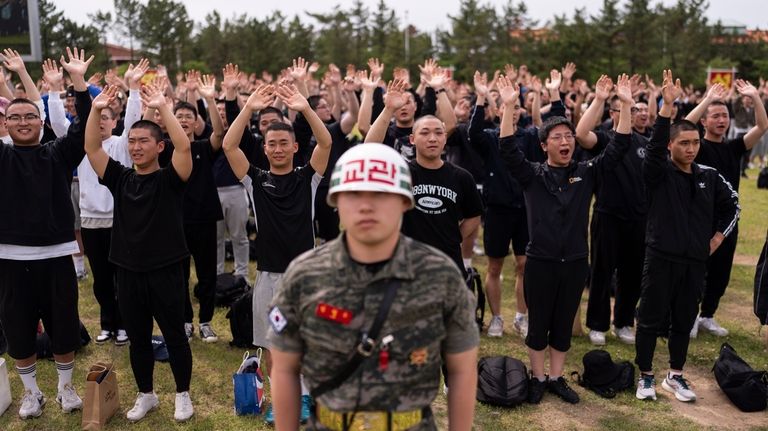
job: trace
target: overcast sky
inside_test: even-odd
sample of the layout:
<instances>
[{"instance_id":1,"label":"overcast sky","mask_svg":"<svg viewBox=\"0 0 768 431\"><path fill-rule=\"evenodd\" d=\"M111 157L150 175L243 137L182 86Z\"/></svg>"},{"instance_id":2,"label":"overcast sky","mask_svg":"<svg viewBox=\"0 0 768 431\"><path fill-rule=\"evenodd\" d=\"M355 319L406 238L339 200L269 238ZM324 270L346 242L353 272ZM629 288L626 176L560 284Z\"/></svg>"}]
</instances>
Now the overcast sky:
<instances>
[{"instance_id":1,"label":"overcast sky","mask_svg":"<svg viewBox=\"0 0 768 431\"><path fill-rule=\"evenodd\" d=\"M270 14L278 4L282 13L290 17L297 14L304 20L312 20L304 12L327 12L332 10L335 5L340 5L344 9L349 9L354 0L290 0L286 1L206 0L183 1L191 18L197 22L202 22L206 14L213 11L213 3L224 19L244 13L254 16L263 17ZM396 11L402 21L408 13L408 21L421 30L431 32L438 28L445 29L449 27L448 15L457 15L459 8L460 0L421 1L409 0L386 0L387 5ZM767 0L711 0L707 15L713 21L720 19L724 22L738 22L746 25L750 28L768 29ZM575 8L586 7L587 13L594 14L598 12L603 2L602 0L526 0L530 16L543 24L557 13L572 16ZM68 17L82 23L87 22L87 14L99 9L111 10L112 0L52 0ZM506 0L479 0L484 4L495 4L499 11ZM363 0L371 9L379 0ZM676 0L661 0L665 4L674 4ZM656 4L659 0L651 0L651 5Z\"/></svg>"}]
</instances>

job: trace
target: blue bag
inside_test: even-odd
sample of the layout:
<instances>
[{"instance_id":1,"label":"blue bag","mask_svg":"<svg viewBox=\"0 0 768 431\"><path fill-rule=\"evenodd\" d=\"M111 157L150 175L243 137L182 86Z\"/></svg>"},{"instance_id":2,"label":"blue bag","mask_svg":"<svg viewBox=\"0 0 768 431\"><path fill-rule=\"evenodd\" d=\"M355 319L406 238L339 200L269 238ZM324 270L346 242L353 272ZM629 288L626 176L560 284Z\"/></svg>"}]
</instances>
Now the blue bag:
<instances>
[{"instance_id":1,"label":"blue bag","mask_svg":"<svg viewBox=\"0 0 768 431\"><path fill-rule=\"evenodd\" d=\"M262 350L258 349L256 356L250 356L249 352L245 352L242 362L238 370L233 376L234 398L234 409L236 415L257 415L261 413L261 408L264 395L264 380L260 365L262 354Z\"/></svg>"}]
</instances>

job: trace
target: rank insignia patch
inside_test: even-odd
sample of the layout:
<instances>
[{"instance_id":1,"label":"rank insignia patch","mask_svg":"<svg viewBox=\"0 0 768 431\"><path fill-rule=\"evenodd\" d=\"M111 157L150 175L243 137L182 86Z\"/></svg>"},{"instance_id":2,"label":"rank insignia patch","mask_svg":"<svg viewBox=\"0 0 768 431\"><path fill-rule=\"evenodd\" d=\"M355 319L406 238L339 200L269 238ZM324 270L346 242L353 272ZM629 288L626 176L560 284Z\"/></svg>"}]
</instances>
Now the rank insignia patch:
<instances>
[{"instance_id":1,"label":"rank insignia patch","mask_svg":"<svg viewBox=\"0 0 768 431\"><path fill-rule=\"evenodd\" d=\"M337 307L324 303L318 303L316 308L315 315L324 319L345 325L349 324L354 316L351 311Z\"/></svg>"},{"instance_id":2,"label":"rank insignia patch","mask_svg":"<svg viewBox=\"0 0 768 431\"><path fill-rule=\"evenodd\" d=\"M419 348L412 351L410 355L410 364L416 366L421 366L426 364L428 357L428 352L427 348Z\"/></svg>"}]
</instances>

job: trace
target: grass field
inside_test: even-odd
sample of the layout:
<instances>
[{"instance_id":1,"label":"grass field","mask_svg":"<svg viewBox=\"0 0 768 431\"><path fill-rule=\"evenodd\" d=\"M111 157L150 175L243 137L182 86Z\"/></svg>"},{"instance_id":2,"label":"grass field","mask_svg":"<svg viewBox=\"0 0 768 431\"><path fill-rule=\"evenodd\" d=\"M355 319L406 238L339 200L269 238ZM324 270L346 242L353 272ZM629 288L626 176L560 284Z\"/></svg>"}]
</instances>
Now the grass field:
<instances>
[{"instance_id":1,"label":"grass field","mask_svg":"<svg viewBox=\"0 0 768 431\"><path fill-rule=\"evenodd\" d=\"M597 429L608 430L674 430L733 429L768 430L768 412L746 414L739 412L718 389L710 371L722 340L705 333L691 342L686 373L699 397L695 404L681 404L659 387L659 401L643 402L634 399L634 392L625 392L610 401L576 386L583 402L575 406L565 404L548 393L540 405L506 409L478 405L475 418L475 430ZM91 344L78 353L74 384L82 396L85 392L85 371L90 364L103 360L114 361L117 367L122 408L106 428L116 430L210 430L271 429L258 417L234 417L231 374L239 365L244 350L231 348L226 344L231 338L225 309L217 309L213 324L222 340L215 344L203 344L197 335L192 342L194 363L191 393L196 412L193 420L185 424L176 424L173 419L174 387L169 365L157 363L155 374L155 389L160 398L160 410L151 413L141 422L131 425L125 418L125 412L132 407L136 391L128 360L128 349ZM756 369L768 369L768 356L764 339L766 328L759 334L760 326L752 311L752 298L754 267L768 229L768 192L755 188L756 170L751 170L749 179L741 182L742 218L737 256L730 284L717 315L718 320L732 332L726 339ZM4 355L9 364L14 403L0 419L0 430L73 430L79 428L81 416L77 413L64 415L55 403L56 372L52 361L38 362L38 381L49 401L41 418L22 422L17 415L22 387L9 356ZM527 360L522 339L511 331L511 322L514 315L513 269L511 261L505 269L503 306L507 324L502 339L481 338L481 356L508 355ZM98 333L98 311L89 280L80 284L80 314L93 337ZM566 367L568 371L581 369L582 355L593 348L586 337L575 337ZM615 337L609 334L606 348L616 361L634 359L634 347L618 343ZM446 398L440 393L433 405L441 429L446 428ZM665 341L658 341L655 365L658 374L663 373L668 359ZM485 258L477 257L474 262L484 272ZM582 321L586 308L586 293L582 302Z\"/></svg>"}]
</instances>

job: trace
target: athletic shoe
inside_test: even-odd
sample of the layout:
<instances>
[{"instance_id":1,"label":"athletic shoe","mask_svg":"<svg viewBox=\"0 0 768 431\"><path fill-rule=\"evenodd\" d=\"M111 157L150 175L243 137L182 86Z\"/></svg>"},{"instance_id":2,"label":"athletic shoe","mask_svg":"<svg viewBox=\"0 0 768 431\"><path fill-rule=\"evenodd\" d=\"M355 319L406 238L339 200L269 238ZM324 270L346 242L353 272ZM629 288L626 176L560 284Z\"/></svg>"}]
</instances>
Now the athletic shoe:
<instances>
[{"instance_id":1,"label":"athletic shoe","mask_svg":"<svg viewBox=\"0 0 768 431\"><path fill-rule=\"evenodd\" d=\"M27 419L33 417L37 417L41 416L43 407L46 403L46 400L44 396L41 392L33 392L29 390L25 390L21 400L21 405L19 411L19 416L23 419Z\"/></svg>"},{"instance_id":2,"label":"athletic shoe","mask_svg":"<svg viewBox=\"0 0 768 431\"><path fill-rule=\"evenodd\" d=\"M721 337L727 336L730 332L728 330L722 327L711 317L707 318L703 317L698 318L699 329L705 330L716 336Z\"/></svg>"},{"instance_id":3,"label":"athletic shoe","mask_svg":"<svg viewBox=\"0 0 768 431\"><path fill-rule=\"evenodd\" d=\"M637 383L636 398L642 400L655 400L657 399L655 387L656 383L654 376L641 373L640 377Z\"/></svg>"},{"instance_id":4,"label":"athletic shoe","mask_svg":"<svg viewBox=\"0 0 768 431\"><path fill-rule=\"evenodd\" d=\"M111 340L113 336L113 332L106 330L101 330L100 334L95 337L95 343L98 344L103 344Z\"/></svg>"},{"instance_id":5,"label":"athletic shoe","mask_svg":"<svg viewBox=\"0 0 768 431\"><path fill-rule=\"evenodd\" d=\"M539 404L542 398L547 387L547 381L541 381L537 378L532 375L529 381L527 402L533 404Z\"/></svg>"},{"instance_id":6,"label":"athletic shoe","mask_svg":"<svg viewBox=\"0 0 768 431\"><path fill-rule=\"evenodd\" d=\"M273 406L271 402L270 402L269 406L268 406L266 411L264 417L265 422L269 425L274 425L274 419Z\"/></svg>"},{"instance_id":7,"label":"athletic shoe","mask_svg":"<svg viewBox=\"0 0 768 431\"><path fill-rule=\"evenodd\" d=\"M599 346L604 346L606 343L605 332L590 330L589 334L589 338L592 345Z\"/></svg>"},{"instance_id":8,"label":"athletic shoe","mask_svg":"<svg viewBox=\"0 0 768 431\"><path fill-rule=\"evenodd\" d=\"M574 405L580 401L579 395L572 389L570 387L564 378L562 376L555 380L548 379L547 386L549 392L553 393L560 397L563 400Z\"/></svg>"},{"instance_id":9,"label":"athletic shoe","mask_svg":"<svg viewBox=\"0 0 768 431\"><path fill-rule=\"evenodd\" d=\"M200 324L199 328L200 336L201 340L207 343L212 343L218 341L217 335L214 331L209 323Z\"/></svg>"},{"instance_id":10,"label":"athletic shoe","mask_svg":"<svg viewBox=\"0 0 768 431\"><path fill-rule=\"evenodd\" d=\"M83 269L82 271L76 271L76 276L78 281L80 281L84 280L88 277L88 273L87 270Z\"/></svg>"},{"instance_id":11,"label":"athletic shoe","mask_svg":"<svg viewBox=\"0 0 768 431\"><path fill-rule=\"evenodd\" d=\"M75 388L74 388L71 383L65 385L63 389L59 391L56 397L56 402L60 405L62 409L65 413L69 413L75 410L82 409L83 402L76 392Z\"/></svg>"},{"instance_id":12,"label":"athletic shoe","mask_svg":"<svg viewBox=\"0 0 768 431\"><path fill-rule=\"evenodd\" d=\"M128 344L129 343L129 339L125 330L119 329L116 334L115 339L115 345L119 346L123 346Z\"/></svg>"},{"instance_id":13,"label":"athletic shoe","mask_svg":"<svg viewBox=\"0 0 768 431\"><path fill-rule=\"evenodd\" d=\"M191 323L185 323L184 325L185 333L189 341L191 341L193 336L194 328L193 324Z\"/></svg>"},{"instance_id":14,"label":"athletic shoe","mask_svg":"<svg viewBox=\"0 0 768 431\"><path fill-rule=\"evenodd\" d=\"M174 419L178 422L183 422L188 420L194 415L194 410L190 396L188 391L176 394L175 402L175 406Z\"/></svg>"},{"instance_id":15,"label":"athletic shoe","mask_svg":"<svg viewBox=\"0 0 768 431\"><path fill-rule=\"evenodd\" d=\"M635 344L635 336L633 332L631 327L627 326L623 327L614 327L614 333L616 336L622 343L631 345Z\"/></svg>"},{"instance_id":16,"label":"athletic shoe","mask_svg":"<svg viewBox=\"0 0 768 431\"><path fill-rule=\"evenodd\" d=\"M487 332L487 337L501 337L503 333L503 318L500 316L493 316L490 322Z\"/></svg>"},{"instance_id":17,"label":"athletic shoe","mask_svg":"<svg viewBox=\"0 0 768 431\"><path fill-rule=\"evenodd\" d=\"M662 387L669 392L674 393L677 399L684 402L691 402L696 400L696 395L690 388L687 380L681 375L668 376L662 381Z\"/></svg>"},{"instance_id":18,"label":"athletic shoe","mask_svg":"<svg viewBox=\"0 0 768 431\"><path fill-rule=\"evenodd\" d=\"M527 315L523 315L519 317L516 317L514 323L514 327L517 333L523 338L527 337L528 331L528 319Z\"/></svg>"},{"instance_id":19,"label":"athletic shoe","mask_svg":"<svg viewBox=\"0 0 768 431\"><path fill-rule=\"evenodd\" d=\"M309 395L302 395L301 400L300 423L306 423L310 416L312 410L313 398Z\"/></svg>"},{"instance_id":20,"label":"athletic shoe","mask_svg":"<svg viewBox=\"0 0 768 431\"><path fill-rule=\"evenodd\" d=\"M693 339L697 337L699 329L699 324L700 318L695 318L693 326L690 332L689 338Z\"/></svg>"},{"instance_id":21,"label":"athletic shoe","mask_svg":"<svg viewBox=\"0 0 768 431\"><path fill-rule=\"evenodd\" d=\"M485 254L484 249L481 247L477 245L474 245L473 248L473 254L476 256L484 256Z\"/></svg>"},{"instance_id":22,"label":"athletic shoe","mask_svg":"<svg viewBox=\"0 0 768 431\"><path fill-rule=\"evenodd\" d=\"M127 412L126 417L130 422L135 422L143 419L148 412L158 407L159 403L158 397L154 392L148 393L143 393L139 392L135 402L134 407Z\"/></svg>"}]
</instances>

